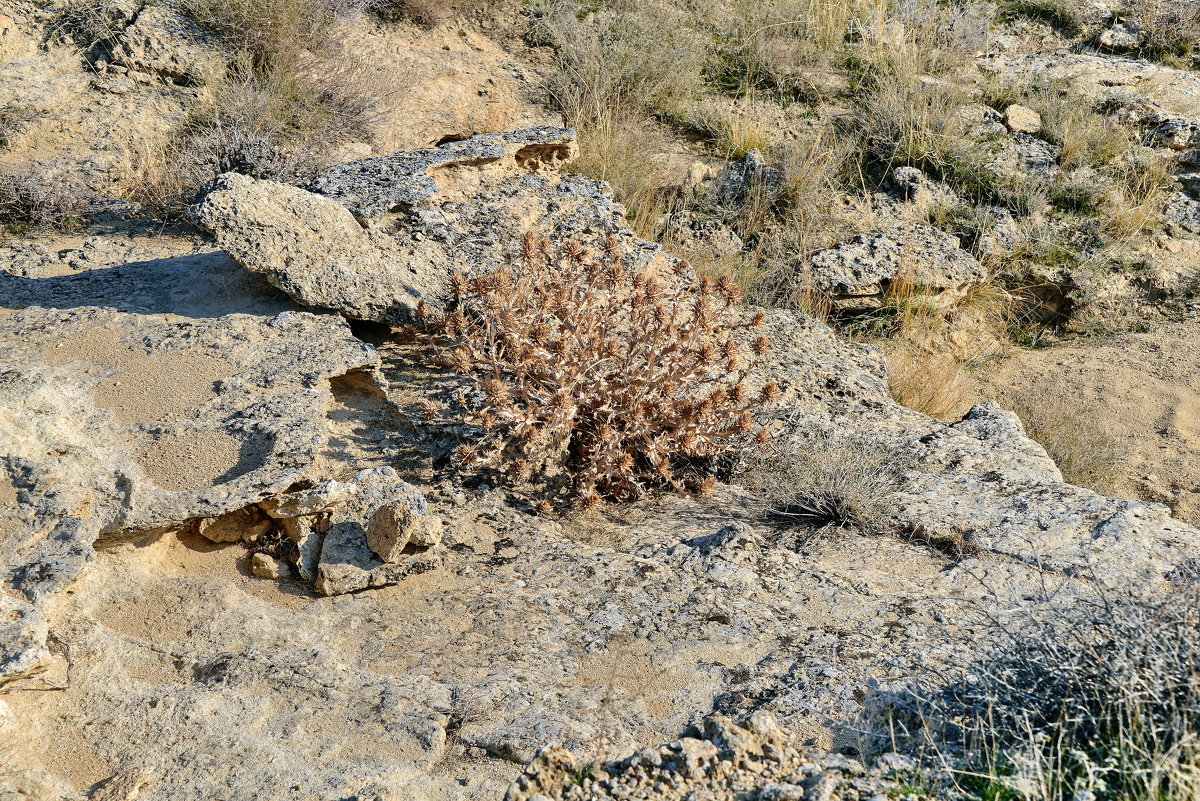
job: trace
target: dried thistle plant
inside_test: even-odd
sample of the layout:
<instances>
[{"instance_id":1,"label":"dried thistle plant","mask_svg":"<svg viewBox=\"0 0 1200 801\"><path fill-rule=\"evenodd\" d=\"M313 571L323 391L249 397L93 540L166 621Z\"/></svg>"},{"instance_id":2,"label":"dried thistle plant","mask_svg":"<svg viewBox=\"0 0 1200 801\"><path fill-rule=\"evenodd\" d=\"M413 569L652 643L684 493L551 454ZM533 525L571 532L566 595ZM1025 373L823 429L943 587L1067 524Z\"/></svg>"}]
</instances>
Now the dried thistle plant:
<instances>
[{"instance_id":1,"label":"dried thistle plant","mask_svg":"<svg viewBox=\"0 0 1200 801\"><path fill-rule=\"evenodd\" d=\"M762 313L745 323L735 311L742 293L732 277L691 279L687 263L679 262L662 276L626 268L618 239L608 238L597 255L573 241L555 249L547 239L527 233L513 264L474 278L458 275L452 283L454 301L446 313L417 310L426 325L445 335L450 344L440 361L475 380L484 400L469 416L485 433L478 442L461 446L456 455L463 463L500 462L513 483L545 482L564 476L566 489L586 510L606 500L627 501L655 487L704 492L715 487L713 472L725 455L767 435L755 422L755 411L779 394L774 384L752 392L746 379L757 359L769 348L769 338L740 330L762 325Z\"/></svg>"}]
</instances>

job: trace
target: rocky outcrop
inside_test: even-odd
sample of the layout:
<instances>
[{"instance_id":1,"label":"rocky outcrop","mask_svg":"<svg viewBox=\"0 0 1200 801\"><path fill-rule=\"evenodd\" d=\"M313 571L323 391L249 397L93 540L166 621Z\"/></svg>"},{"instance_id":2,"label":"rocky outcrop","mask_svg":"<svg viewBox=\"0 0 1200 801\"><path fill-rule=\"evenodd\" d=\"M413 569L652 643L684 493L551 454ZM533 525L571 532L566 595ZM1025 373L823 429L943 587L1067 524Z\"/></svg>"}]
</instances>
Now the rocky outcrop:
<instances>
[{"instance_id":1,"label":"rocky outcrop","mask_svg":"<svg viewBox=\"0 0 1200 801\"><path fill-rule=\"evenodd\" d=\"M1042 121L1040 115L1034 110L1019 104L1008 105L1004 112L1004 121L1009 130L1015 133L1038 134L1042 127Z\"/></svg>"},{"instance_id":2,"label":"rocky outcrop","mask_svg":"<svg viewBox=\"0 0 1200 801\"><path fill-rule=\"evenodd\" d=\"M241 540L256 530L244 509L310 478L324 442L330 379L354 371L370 370L379 363L373 348L354 338L341 318L299 311L270 297L261 284L220 254L209 254L137 262L70 275L31 279L0 272L0 336L5 367L0 376L0 552L11 586L34 606L15 615L34 642L45 639L45 626L35 624L94 559L95 547L144 532L182 527L194 521L214 541ZM2 668L11 677L39 664L22 657L4 660Z\"/></svg>"},{"instance_id":3,"label":"rocky outcrop","mask_svg":"<svg viewBox=\"0 0 1200 801\"><path fill-rule=\"evenodd\" d=\"M852 438L895 474L895 491L872 534L781 525L763 500L732 484L705 498L670 496L580 519L533 516L525 499L441 462L462 432L429 422L419 410L453 392L440 373L377 329L295 307L259 278L350 316L397 321L453 273L503 263L526 229L584 241L621 236L631 265L667 264L671 256L628 233L622 210L598 182L555 174L553 152L521 166L515 155L532 142L564 146L560 136L524 133L375 160L327 179L327 195L226 175L196 212L250 270L210 253L88 269L22 261L37 279L0 273L0 329L9 366L0 381L0 484L2 544L12 584L11 647L0 654L11 681L41 671L55 693L12 693L13 712L74 749L86 770L71 778L76 790L137 775L142 799L204 798L494 799L542 751L513 797L609 798L620 793L753 792L760 798L869 796L882 786L849 761L804 758L765 716L731 724L760 708L825 749L853 745L852 720L870 683L896 681L989 647L971 618L1046 592L1079 593L1097 583L1155 585L1200 555L1200 532L1169 519L1164 509L1071 487L1009 412L984 404L954 424L931 419L892 401L883 355L798 312L771 310L757 330L771 342L754 382L777 381L780 396L769 414L780 450ZM945 247L929 282L973 273L946 240L907 228L854 246L894 269L873 279L881 292L909 255L900 237ZM418 293L374 283L358 268L388 253L427 283ZM615 763L603 760L661 740L673 743ZM589 781L579 766L604 761Z\"/></svg>"},{"instance_id":4,"label":"rocky outcrop","mask_svg":"<svg viewBox=\"0 0 1200 801\"><path fill-rule=\"evenodd\" d=\"M736 210L748 204L769 205L779 198L784 188L783 175L776 169L767 165L764 157L758 149L752 149L739 159L731 160L708 185L705 194L706 201L717 209Z\"/></svg>"},{"instance_id":5,"label":"rocky outcrop","mask_svg":"<svg viewBox=\"0 0 1200 801\"><path fill-rule=\"evenodd\" d=\"M307 489L276 496L262 503L261 508L285 533L295 546L295 561L301 577L314 579L314 587L320 595L337 595L396 583L406 577L438 568L440 555L429 550L440 543L440 519L426 514L426 502L418 490L400 479L392 467L364 470L345 483L329 479Z\"/></svg>"},{"instance_id":6,"label":"rocky outcrop","mask_svg":"<svg viewBox=\"0 0 1200 801\"><path fill-rule=\"evenodd\" d=\"M576 155L574 132L568 129L544 127L515 130L503 133L479 135L433 148L402 151L386 156L362 159L338 166L311 181L308 190L334 200L345 207L358 219L368 224L381 216L413 209L418 206L472 199L487 185L513 180L524 174L551 174Z\"/></svg>"},{"instance_id":7,"label":"rocky outcrop","mask_svg":"<svg viewBox=\"0 0 1200 801\"><path fill-rule=\"evenodd\" d=\"M906 224L860 235L835 247L815 253L811 258L811 279L816 286L830 296L836 306L849 310L869 309L880 305L890 285L898 281L926 291L934 302L951 305L969 285L980 283L986 276L985 270L971 254L961 248L957 237L932 227Z\"/></svg>"},{"instance_id":8,"label":"rocky outcrop","mask_svg":"<svg viewBox=\"0 0 1200 801\"><path fill-rule=\"evenodd\" d=\"M233 175L222 176L194 209L194 219L215 234L218 242L248 269L257 272L303 304L339 311L351 318L396 323L408 321L421 300L435 306L445 298L451 274L495 268L514 253L521 234L536 231L595 244L611 233L631 242L629 260L639 265L662 257L658 245L634 240L623 221L623 212L602 183L576 176L559 177L555 169L574 154L574 132L559 128L534 128L480 136L440 146L350 162L314 179L307 191Z\"/></svg>"},{"instance_id":9,"label":"rocky outcrop","mask_svg":"<svg viewBox=\"0 0 1200 801\"><path fill-rule=\"evenodd\" d=\"M168 6L150 3L140 8L122 7L123 3L111 3L95 12L115 16L108 23L117 31L112 49L113 61L137 73L161 76L176 83L187 84L202 84L222 76L227 58L218 48L208 43L197 25Z\"/></svg>"}]
</instances>

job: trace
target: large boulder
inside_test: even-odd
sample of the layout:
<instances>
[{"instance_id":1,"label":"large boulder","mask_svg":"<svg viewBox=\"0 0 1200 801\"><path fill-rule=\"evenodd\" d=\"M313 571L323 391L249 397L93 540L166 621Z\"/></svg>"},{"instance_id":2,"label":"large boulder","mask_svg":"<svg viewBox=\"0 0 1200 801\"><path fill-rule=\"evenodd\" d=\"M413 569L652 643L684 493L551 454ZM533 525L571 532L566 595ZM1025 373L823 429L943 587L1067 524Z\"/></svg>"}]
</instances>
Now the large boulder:
<instances>
[{"instance_id":1,"label":"large boulder","mask_svg":"<svg viewBox=\"0 0 1200 801\"><path fill-rule=\"evenodd\" d=\"M417 270L420 263L406 259L389 235L362 227L345 207L328 198L295 187L230 172L218 178L194 212L196 221L214 232L220 245L242 265L265 276L270 282L304 305L338 310L351 318L369 320L403 319L425 295L437 290L445 278L435 272Z\"/></svg>"}]
</instances>

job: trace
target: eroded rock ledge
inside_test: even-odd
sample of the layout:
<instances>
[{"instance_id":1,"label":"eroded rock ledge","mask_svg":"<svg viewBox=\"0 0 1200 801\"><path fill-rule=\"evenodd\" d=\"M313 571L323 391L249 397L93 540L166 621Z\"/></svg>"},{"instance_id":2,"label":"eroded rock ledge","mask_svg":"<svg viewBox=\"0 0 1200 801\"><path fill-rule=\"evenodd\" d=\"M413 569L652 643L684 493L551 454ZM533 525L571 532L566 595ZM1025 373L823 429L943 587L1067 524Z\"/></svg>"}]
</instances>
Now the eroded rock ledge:
<instances>
[{"instance_id":1,"label":"eroded rock ledge","mask_svg":"<svg viewBox=\"0 0 1200 801\"><path fill-rule=\"evenodd\" d=\"M769 780L791 794L831 768L809 771L761 718L744 728L704 719L768 708L788 731L803 728L828 747L870 680L895 680L984 646L968 621L971 608L1005 608L1041 591L1079 592L1096 583L1153 585L1200 557L1200 532L1171 519L1162 506L1106 497L1069 485L1012 414L986 403L952 425L923 416L891 400L883 357L801 314L775 309L764 322L772 344L759 379L778 381L781 442L821 435L859 439L904 456L891 529L919 541L966 539L974 546L952 557L895 537L846 537L801 547L737 487L721 487L713 501L667 497L595 522L554 521L530 516L500 490L426 484L392 465L326 461L334 379L353 373L377 389L376 407L339 407L346 426L369 432L395 425L386 409L408 412L436 393L388 350L361 342L341 316L302 309L295 301L360 319L403 321L420 299L434 304L451 274L502 263L526 229L588 241L617 235L633 267L668 265L673 257L633 236L603 183L553 172L570 135L537 129L359 164L386 202L361 218L327 195L237 176L224 176L196 211L242 268L219 253L143 260L62 277L22 278L0 272L0 338L7 367L0 377L0 532L9 586L0 668L10 682L47 666L46 638L71 643L67 686L45 702L59 711L25 710L48 727L67 727L71 745L118 778L137 775L144 799L207 797L439 799L492 797L550 741L590 759L676 737L691 724L700 735L608 772L609 785L567 791L589 798L686 769L713 783L740 774L738 747L780 768ZM190 573L177 530L257 549L255 573L280 579L280 594L216 557L229 575ZM419 165L463 171L433 191ZM558 793L536 765L524 790ZM530 146L556 149L523 163L516 156ZM145 742L154 742L154 765L144 764ZM768 760L767 742L785 758Z\"/></svg>"}]
</instances>

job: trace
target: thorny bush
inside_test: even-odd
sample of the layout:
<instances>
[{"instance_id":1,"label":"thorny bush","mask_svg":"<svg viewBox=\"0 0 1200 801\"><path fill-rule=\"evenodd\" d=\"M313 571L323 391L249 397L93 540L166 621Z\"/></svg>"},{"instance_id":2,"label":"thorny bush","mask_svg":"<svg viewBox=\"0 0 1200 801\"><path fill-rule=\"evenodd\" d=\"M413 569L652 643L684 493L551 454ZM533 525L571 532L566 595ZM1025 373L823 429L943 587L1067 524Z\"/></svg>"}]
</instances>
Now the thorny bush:
<instances>
[{"instance_id":1,"label":"thorny bush","mask_svg":"<svg viewBox=\"0 0 1200 801\"><path fill-rule=\"evenodd\" d=\"M562 488L586 510L608 500L627 502L654 488L711 491L724 457L769 434L755 423L755 412L780 394L774 383L752 392L747 379L757 358L769 349L768 337L744 330L762 325L764 313L746 317L737 308L742 294L732 277L691 279L687 262L677 262L662 275L627 268L617 239L609 236L598 255L571 241L555 249L547 239L527 233L515 263L473 278L457 274L452 283L454 301L444 314L418 308L418 315L452 343L441 356L446 365L473 378L483 397L468 418L485 432L477 443L460 445L456 456L464 463L499 462L514 483L541 482L546 489ZM543 497L538 509L546 514L554 507ZM469 407L467 391L457 401Z\"/></svg>"}]
</instances>

